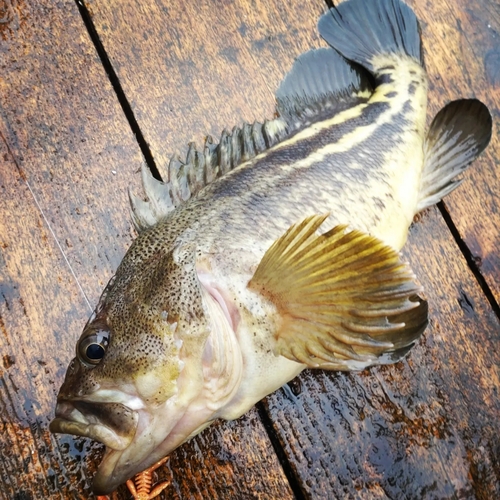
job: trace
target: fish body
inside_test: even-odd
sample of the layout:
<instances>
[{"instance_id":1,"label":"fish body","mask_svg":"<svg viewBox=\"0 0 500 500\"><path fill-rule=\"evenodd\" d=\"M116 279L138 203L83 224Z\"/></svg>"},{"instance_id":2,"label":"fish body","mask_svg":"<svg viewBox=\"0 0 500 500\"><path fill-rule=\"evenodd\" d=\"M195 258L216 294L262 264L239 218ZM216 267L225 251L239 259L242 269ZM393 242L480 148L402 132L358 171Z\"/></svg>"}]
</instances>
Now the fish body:
<instances>
[{"instance_id":1,"label":"fish body","mask_svg":"<svg viewBox=\"0 0 500 500\"><path fill-rule=\"evenodd\" d=\"M306 368L354 370L397 361L409 351L427 326L427 305L409 267L398 258L415 213L435 203L456 186L454 179L487 145L491 132L491 116L477 100L455 101L442 110L426 132L427 78L423 63L417 19L409 7L398 0L349 0L320 18L319 31L332 48L317 49L301 55L277 91L279 119L224 133L218 145L207 143L203 151L190 150L186 164L172 163L169 182L162 184L143 171L147 202L131 197L134 220L140 232L104 292L77 345L77 356L71 363L59 395L52 431L88 436L103 442L108 447L94 482L94 491L104 494L163 457L218 418L234 419Z\"/></svg>"}]
</instances>

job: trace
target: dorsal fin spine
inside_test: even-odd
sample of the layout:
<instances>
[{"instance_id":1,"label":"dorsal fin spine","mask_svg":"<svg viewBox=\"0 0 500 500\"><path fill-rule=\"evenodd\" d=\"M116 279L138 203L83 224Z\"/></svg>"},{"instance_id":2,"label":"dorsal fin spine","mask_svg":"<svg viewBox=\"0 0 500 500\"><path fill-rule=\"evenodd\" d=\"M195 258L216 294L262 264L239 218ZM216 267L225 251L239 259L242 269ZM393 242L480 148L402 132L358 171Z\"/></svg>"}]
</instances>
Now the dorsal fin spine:
<instances>
[{"instance_id":1,"label":"dorsal fin spine","mask_svg":"<svg viewBox=\"0 0 500 500\"><path fill-rule=\"evenodd\" d=\"M171 159L167 171L167 182L163 183L154 179L147 168L143 173L143 185L148 202L143 202L134 196L130 196L130 201L134 224L139 231L151 226L163 219L176 207L180 205L199 192L202 188L241 164L251 159L270 148L285 138L288 134L288 129L285 121L280 118L272 120L266 120L262 123L245 124L240 128L235 126L231 133L224 129L218 144L214 144L212 136L207 136L202 149L197 149L195 142L189 143L185 161L175 154ZM163 186L161 190L161 195L169 198L163 202L158 199L159 185Z\"/></svg>"}]
</instances>

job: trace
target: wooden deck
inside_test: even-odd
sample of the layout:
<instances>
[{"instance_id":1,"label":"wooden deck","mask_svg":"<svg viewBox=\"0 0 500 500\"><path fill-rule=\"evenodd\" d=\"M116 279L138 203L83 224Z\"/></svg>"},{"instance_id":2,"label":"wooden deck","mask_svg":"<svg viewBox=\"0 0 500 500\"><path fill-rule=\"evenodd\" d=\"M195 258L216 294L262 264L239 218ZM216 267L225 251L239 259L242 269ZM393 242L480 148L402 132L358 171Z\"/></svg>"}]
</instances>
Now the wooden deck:
<instances>
[{"instance_id":1,"label":"wooden deck","mask_svg":"<svg viewBox=\"0 0 500 500\"><path fill-rule=\"evenodd\" d=\"M321 0L146 1L122 0L85 0L86 9L71 0L0 0L0 353L0 497L7 500L92 498L90 485L102 448L87 440L49 434L48 426L54 411L56 395L82 329L101 292L135 235L128 214L127 187L140 194L141 147L163 173L172 152L185 152L187 143L242 123L274 116L274 91L298 54L321 43L314 25L324 8ZM172 454L170 461L157 475L172 481L162 498L183 499L336 499L500 499L500 168L500 5L497 0L411 0L421 24L430 83L429 118L451 99L476 96L488 105L494 118L494 136L487 151L466 175L464 184L440 206L424 211L412 227L404 253L427 291L432 316L426 335L402 363L357 374L306 372L237 421L218 423ZM88 31L90 20L112 66L105 66ZM113 498L130 498L122 486Z\"/></svg>"}]
</instances>

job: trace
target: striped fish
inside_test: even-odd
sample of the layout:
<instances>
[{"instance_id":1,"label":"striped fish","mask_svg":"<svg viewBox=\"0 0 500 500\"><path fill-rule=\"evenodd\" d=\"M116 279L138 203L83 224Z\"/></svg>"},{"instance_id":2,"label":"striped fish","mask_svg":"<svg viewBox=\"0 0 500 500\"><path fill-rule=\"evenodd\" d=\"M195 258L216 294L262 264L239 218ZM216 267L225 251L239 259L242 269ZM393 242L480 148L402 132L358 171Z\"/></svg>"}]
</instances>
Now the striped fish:
<instances>
[{"instance_id":1,"label":"striped fish","mask_svg":"<svg viewBox=\"0 0 500 500\"><path fill-rule=\"evenodd\" d=\"M217 145L210 137L200 151L191 144L185 163L175 159L170 163L168 182L155 181L146 168L142 171L146 202L130 193L133 219L139 234L104 292L77 345L77 357L70 363L50 430L88 436L103 442L108 448L94 482L94 491L107 494L134 474L150 466L218 418L234 419L306 368L353 370L399 361L417 341L428 324L428 307L413 273L399 255L415 213L437 202L459 184L456 178L490 142L492 120L486 107L475 99L454 101L441 110L426 131L427 80L417 20L412 10L399 0L350 0L328 11L319 19L319 31L329 46L300 55L276 93L278 118L224 132Z\"/></svg>"}]
</instances>

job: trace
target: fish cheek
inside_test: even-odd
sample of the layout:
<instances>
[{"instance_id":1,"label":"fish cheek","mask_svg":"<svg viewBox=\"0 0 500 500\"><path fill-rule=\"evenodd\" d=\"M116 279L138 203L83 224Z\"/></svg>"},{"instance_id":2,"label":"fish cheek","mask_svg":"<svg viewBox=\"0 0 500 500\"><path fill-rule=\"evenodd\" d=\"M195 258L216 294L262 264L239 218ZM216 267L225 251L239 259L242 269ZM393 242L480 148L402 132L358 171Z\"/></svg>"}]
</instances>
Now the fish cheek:
<instances>
[{"instance_id":1,"label":"fish cheek","mask_svg":"<svg viewBox=\"0 0 500 500\"><path fill-rule=\"evenodd\" d=\"M117 381L121 380L127 384L133 385L137 394L146 405L160 405L177 392L177 382L181 369L178 344L173 337L172 332L168 331L163 336L155 333L143 333L139 336L132 335L125 341L120 342L116 339L119 349L114 350L112 345L100 366L96 367L96 372L101 371L103 378ZM166 325L167 328L171 329L170 325Z\"/></svg>"},{"instance_id":2,"label":"fish cheek","mask_svg":"<svg viewBox=\"0 0 500 500\"><path fill-rule=\"evenodd\" d=\"M58 399L60 400L77 398L91 394L100 388L100 384L95 378L92 369L87 367L77 358L73 358L68 367L63 384L59 392Z\"/></svg>"},{"instance_id":3,"label":"fish cheek","mask_svg":"<svg viewBox=\"0 0 500 500\"><path fill-rule=\"evenodd\" d=\"M194 269L194 255L191 248L178 245L173 250L161 249L142 259L139 264L127 261L108 298L107 322L113 332L103 365L107 366L103 373L109 379L121 379L133 385L138 396L148 405L160 405L177 393L179 376L184 365L180 350L190 344L190 339L195 337L195 345L199 325L203 318L203 310L198 282ZM189 348L189 358L196 357L197 349ZM202 334L206 330L201 328Z\"/></svg>"},{"instance_id":4,"label":"fish cheek","mask_svg":"<svg viewBox=\"0 0 500 500\"><path fill-rule=\"evenodd\" d=\"M177 393L177 383L180 373L178 363L165 361L163 364L157 366L151 370L137 375L134 380L134 384L141 399L148 405L159 406L165 402Z\"/></svg>"},{"instance_id":5,"label":"fish cheek","mask_svg":"<svg viewBox=\"0 0 500 500\"><path fill-rule=\"evenodd\" d=\"M158 303L151 303L151 299L147 300L140 296L133 302L116 303L111 306L108 321L113 332L108 349L101 365L96 367L106 379L118 381L122 380L125 384L133 386L136 393L146 405L160 405L177 392L177 381L181 368L179 357L180 343L176 336L177 323L172 321L172 315L166 314L164 305L157 296Z\"/></svg>"}]
</instances>

